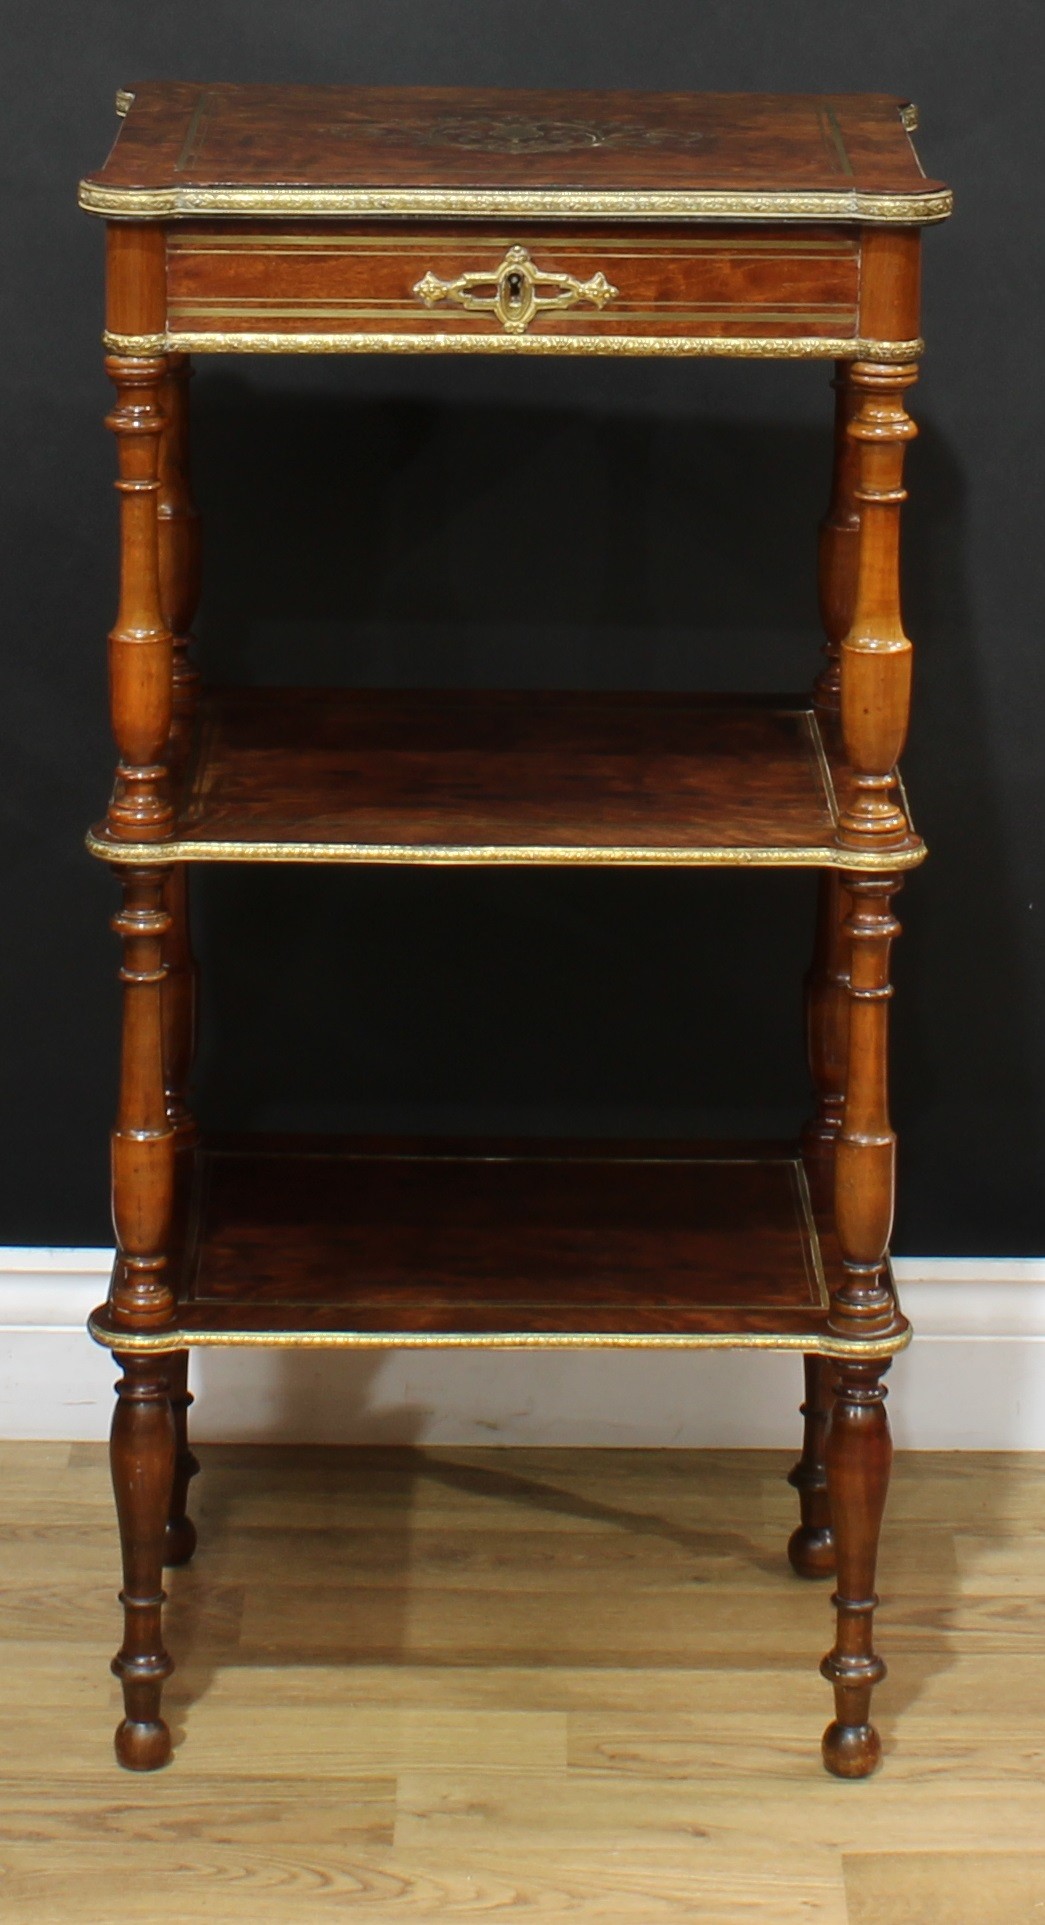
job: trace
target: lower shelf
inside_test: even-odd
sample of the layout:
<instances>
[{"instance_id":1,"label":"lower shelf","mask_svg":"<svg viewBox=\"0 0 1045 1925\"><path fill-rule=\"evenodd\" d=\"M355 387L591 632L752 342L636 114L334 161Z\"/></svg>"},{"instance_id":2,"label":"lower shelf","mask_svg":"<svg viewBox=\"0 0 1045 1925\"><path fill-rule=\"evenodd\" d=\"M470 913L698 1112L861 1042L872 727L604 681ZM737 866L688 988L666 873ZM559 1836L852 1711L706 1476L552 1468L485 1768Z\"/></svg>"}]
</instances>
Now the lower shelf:
<instances>
[{"instance_id":1,"label":"lower shelf","mask_svg":"<svg viewBox=\"0 0 1045 1925\"><path fill-rule=\"evenodd\" d=\"M829 1289L840 1280L840 1258L832 1230L814 1219L801 1161L789 1145L232 1138L211 1140L199 1148L181 1247L175 1254L177 1322L163 1331L133 1336L115 1329L106 1308L92 1318L92 1334L112 1348L171 1348L186 1344L257 1344L694 1347L748 1345L846 1355L855 1345L828 1331ZM869 1347L878 1356L901 1349L910 1334L897 1308L892 1330Z\"/></svg>"},{"instance_id":2,"label":"lower shelf","mask_svg":"<svg viewBox=\"0 0 1045 1925\"><path fill-rule=\"evenodd\" d=\"M193 861L453 864L780 865L852 870L907 869L923 860L924 846L911 830L899 847L854 849L839 843L839 817L853 786L833 730L822 726L808 698L607 691L242 689L210 689L201 701L195 744L172 836L162 843L128 843L102 828L87 839L93 853L113 862Z\"/></svg>"}]
</instances>

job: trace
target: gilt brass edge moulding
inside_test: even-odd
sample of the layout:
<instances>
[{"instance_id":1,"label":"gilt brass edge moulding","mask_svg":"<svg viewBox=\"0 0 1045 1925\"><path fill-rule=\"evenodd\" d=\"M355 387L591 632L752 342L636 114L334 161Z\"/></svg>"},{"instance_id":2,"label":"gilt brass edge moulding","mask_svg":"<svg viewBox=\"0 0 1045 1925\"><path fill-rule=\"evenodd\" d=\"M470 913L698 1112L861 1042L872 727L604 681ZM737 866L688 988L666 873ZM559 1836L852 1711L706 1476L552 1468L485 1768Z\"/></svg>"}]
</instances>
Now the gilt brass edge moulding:
<instances>
[{"instance_id":1,"label":"gilt brass edge moulding","mask_svg":"<svg viewBox=\"0 0 1045 1925\"><path fill-rule=\"evenodd\" d=\"M904 362L921 359L925 343L920 339L890 342L851 337L785 336L701 336L548 334L291 332L169 331L162 335L125 335L106 330L101 338L108 352L133 357L150 357L173 351L192 353L496 353L669 357L812 358Z\"/></svg>"},{"instance_id":2,"label":"gilt brass edge moulding","mask_svg":"<svg viewBox=\"0 0 1045 1925\"><path fill-rule=\"evenodd\" d=\"M666 219L794 220L922 225L946 219L953 210L953 192L949 189L913 194L814 192L621 191L610 192L558 189L502 190L497 189L244 187L119 188L84 179L79 186L78 203L85 211L111 218L154 219L215 215L380 218L392 217L517 218L613 217L621 220Z\"/></svg>"},{"instance_id":3,"label":"gilt brass edge moulding","mask_svg":"<svg viewBox=\"0 0 1045 1925\"><path fill-rule=\"evenodd\" d=\"M104 330L102 337L103 345L109 353L135 358L153 358L171 351L172 344L167 333L129 336Z\"/></svg>"},{"instance_id":4,"label":"gilt brass edge moulding","mask_svg":"<svg viewBox=\"0 0 1045 1925\"><path fill-rule=\"evenodd\" d=\"M139 1332L118 1329L106 1319L104 1309L91 1315L87 1328L94 1341L114 1351L166 1353L189 1347L339 1348L386 1349L586 1349L593 1348L680 1350L748 1348L793 1351L837 1358L858 1357L872 1359L892 1357L907 1347L911 1339L910 1325L888 1337L846 1339L816 1331L783 1334L743 1333L660 1334L495 1332L457 1333L309 1331L198 1331L175 1325L161 1331Z\"/></svg>"},{"instance_id":5,"label":"gilt brass edge moulding","mask_svg":"<svg viewBox=\"0 0 1045 1925\"><path fill-rule=\"evenodd\" d=\"M85 842L90 854L109 863L162 866L175 861L206 862L259 862L348 863L362 865L469 866L502 865L777 867L830 868L856 872L909 870L925 860L926 846L918 839L906 847L866 851L830 845L778 848L654 848L527 845L426 845L274 842L164 840L146 843L124 842L91 829Z\"/></svg>"}]
</instances>

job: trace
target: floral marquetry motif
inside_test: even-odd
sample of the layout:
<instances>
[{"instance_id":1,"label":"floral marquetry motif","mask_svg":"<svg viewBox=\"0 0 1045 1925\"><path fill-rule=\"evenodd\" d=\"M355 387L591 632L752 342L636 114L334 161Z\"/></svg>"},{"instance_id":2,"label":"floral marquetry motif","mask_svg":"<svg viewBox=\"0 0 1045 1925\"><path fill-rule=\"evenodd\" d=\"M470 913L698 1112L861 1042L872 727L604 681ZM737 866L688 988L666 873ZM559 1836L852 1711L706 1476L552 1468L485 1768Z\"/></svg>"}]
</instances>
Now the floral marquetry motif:
<instances>
[{"instance_id":1,"label":"floral marquetry motif","mask_svg":"<svg viewBox=\"0 0 1045 1925\"><path fill-rule=\"evenodd\" d=\"M419 137L432 147L447 146L478 152L508 154L568 153L591 148L641 145L683 150L693 147L704 137L699 129L653 127L624 122L541 119L519 115L484 116L483 115L447 117L417 130ZM372 123L366 130L378 138L402 139L403 127L380 127Z\"/></svg>"}]
</instances>

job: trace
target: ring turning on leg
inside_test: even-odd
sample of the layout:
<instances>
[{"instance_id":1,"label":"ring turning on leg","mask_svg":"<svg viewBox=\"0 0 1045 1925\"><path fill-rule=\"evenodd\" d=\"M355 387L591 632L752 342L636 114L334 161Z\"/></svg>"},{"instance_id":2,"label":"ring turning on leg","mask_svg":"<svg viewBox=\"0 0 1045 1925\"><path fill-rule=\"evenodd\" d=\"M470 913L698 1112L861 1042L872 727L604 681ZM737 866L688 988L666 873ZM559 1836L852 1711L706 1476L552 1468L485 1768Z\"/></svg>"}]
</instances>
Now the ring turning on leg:
<instances>
[{"instance_id":1,"label":"ring turning on leg","mask_svg":"<svg viewBox=\"0 0 1045 1925\"><path fill-rule=\"evenodd\" d=\"M124 1638L111 1667L123 1686L124 1716L114 1736L118 1762L131 1770L152 1770L167 1763L171 1752L170 1732L161 1715L162 1686L174 1667L163 1645L161 1619L165 1594L162 1587L164 1544L174 1474L175 1431L164 1359L131 1354L116 1355L123 1372L111 1433L110 1461L120 1531L123 1567Z\"/></svg>"},{"instance_id":2,"label":"ring turning on leg","mask_svg":"<svg viewBox=\"0 0 1045 1925\"><path fill-rule=\"evenodd\" d=\"M835 1400L828 1435L826 1457L829 1497L837 1550L836 1639L820 1668L835 1690L835 1717L823 1736L823 1759L828 1770L840 1778L869 1776L880 1760L880 1737L869 1719L872 1687L885 1676L885 1666L873 1646L873 1614L878 1601L874 1587L879 1534L887 1494L892 1448L885 1408L886 1392L880 1381L889 1362L873 1358L836 1365Z\"/></svg>"}]
</instances>

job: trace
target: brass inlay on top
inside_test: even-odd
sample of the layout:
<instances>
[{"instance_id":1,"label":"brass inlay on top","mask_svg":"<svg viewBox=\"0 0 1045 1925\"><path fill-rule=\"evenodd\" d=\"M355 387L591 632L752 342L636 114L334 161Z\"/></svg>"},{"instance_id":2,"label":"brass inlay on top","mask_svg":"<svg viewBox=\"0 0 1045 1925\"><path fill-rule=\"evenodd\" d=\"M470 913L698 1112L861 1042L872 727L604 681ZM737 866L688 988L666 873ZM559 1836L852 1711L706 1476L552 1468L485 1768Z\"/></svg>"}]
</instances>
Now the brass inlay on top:
<instances>
[{"instance_id":1,"label":"brass inlay on top","mask_svg":"<svg viewBox=\"0 0 1045 1925\"><path fill-rule=\"evenodd\" d=\"M429 269L414 285L412 292L428 309L444 302L468 311L494 314L508 334L522 334L540 312L570 308L586 300L600 310L620 293L600 269L585 281L565 271L538 268L525 246L513 245L496 268L463 272L447 281Z\"/></svg>"},{"instance_id":2,"label":"brass inlay on top","mask_svg":"<svg viewBox=\"0 0 1045 1925\"><path fill-rule=\"evenodd\" d=\"M829 103L825 103L820 110L821 126L827 148L843 177L852 180L855 175L837 116Z\"/></svg>"}]
</instances>

